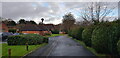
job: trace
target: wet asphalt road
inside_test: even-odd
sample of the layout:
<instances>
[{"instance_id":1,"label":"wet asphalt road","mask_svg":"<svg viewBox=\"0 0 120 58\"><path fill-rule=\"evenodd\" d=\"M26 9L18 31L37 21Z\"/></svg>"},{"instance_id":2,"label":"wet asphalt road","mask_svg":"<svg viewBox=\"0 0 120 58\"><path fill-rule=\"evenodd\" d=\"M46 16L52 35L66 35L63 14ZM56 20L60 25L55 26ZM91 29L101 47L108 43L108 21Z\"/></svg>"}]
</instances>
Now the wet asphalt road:
<instances>
[{"instance_id":1,"label":"wet asphalt road","mask_svg":"<svg viewBox=\"0 0 120 58\"><path fill-rule=\"evenodd\" d=\"M49 40L49 44L44 47L40 48L33 52L25 56L94 56L91 52L86 49L77 42L73 40L71 39L73 38L69 38L66 36L59 36L55 37L50 37Z\"/></svg>"}]
</instances>

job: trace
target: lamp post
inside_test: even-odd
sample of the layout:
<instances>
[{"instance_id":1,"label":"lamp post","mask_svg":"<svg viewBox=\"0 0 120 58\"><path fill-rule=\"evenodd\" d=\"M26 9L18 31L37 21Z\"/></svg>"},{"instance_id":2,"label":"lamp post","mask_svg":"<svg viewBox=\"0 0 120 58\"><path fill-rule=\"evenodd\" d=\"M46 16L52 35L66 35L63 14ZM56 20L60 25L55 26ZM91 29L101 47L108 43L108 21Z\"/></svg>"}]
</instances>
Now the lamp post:
<instances>
[{"instance_id":1,"label":"lamp post","mask_svg":"<svg viewBox=\"0 0 120 58\"><path fill-rule=\"evenodd\" d=\"M42 19L42 24L44 20L42 17L41 21Z\"/></svg>"}]
</instances>

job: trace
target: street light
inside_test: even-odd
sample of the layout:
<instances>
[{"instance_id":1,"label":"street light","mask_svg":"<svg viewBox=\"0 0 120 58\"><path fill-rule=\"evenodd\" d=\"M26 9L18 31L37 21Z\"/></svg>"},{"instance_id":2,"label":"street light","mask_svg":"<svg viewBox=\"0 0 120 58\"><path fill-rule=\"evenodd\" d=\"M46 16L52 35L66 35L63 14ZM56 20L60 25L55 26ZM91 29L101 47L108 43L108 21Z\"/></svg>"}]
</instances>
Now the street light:
<instances>
[{"instance_id":1,"label":"street light","mask_svg":"<svg viewBox=\"0 0 120 58\"><path fill-rule=\"evenodd\" d=\"M42 19L42 24L44 20L42 17L41 21Z\"/></svg>"}]
</instances>

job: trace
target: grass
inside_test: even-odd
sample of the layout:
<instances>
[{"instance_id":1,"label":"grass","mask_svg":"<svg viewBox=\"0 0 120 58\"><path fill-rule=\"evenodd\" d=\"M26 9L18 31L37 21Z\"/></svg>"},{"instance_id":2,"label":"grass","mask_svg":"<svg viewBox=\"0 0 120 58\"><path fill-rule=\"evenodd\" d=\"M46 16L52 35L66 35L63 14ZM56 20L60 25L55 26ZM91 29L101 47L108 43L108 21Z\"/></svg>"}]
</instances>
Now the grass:
<instances>
[{"instance_id":1,"label":"grass","mask_svg":"<svg viewBox=\"0 0 120 58\"><path fill-rule=\"evenodd\" d=\"M73 39L74 40L78 42L84 47L93 53L94 55L99 56L107 56L104 54L100 54L95 51L96 50L90 47L86 46L84 42L79 40Z\"/></svg>"},{"instance_id":2,"label":"grass","mask_svg":"<svg viewBox=\"0 0 120 58\"><path fill-rule=\"evenodd\" d=\"M2 44L0 42L0 58L2 55Z\"/></svg>"},{"instance_id":3,"label":"grass","mask_svg":"<svg viewBox=\"0 0 120 58\"><path fill-rule=\"evenodd\" d=\"M52 34L46 37L52 37L59 36L66 35L64 34Z\"/></svg>"},{"instance_id":4,"label":"grass","mask_svg":"<svg viewBox=\"0 0 120 58\"><path fill-rule=\"evenodd\" d=\"M11 51L11 56L23 56L36 49L45 45L47 44L45 43L38 45L31 45L27 46L29 47L29 50L27 52L26 47L25 45L19 45L9 46L5 43L3 44L2 45L2 56L8 56L8 50L10 47Z\"/></svg>"}]
</instances>

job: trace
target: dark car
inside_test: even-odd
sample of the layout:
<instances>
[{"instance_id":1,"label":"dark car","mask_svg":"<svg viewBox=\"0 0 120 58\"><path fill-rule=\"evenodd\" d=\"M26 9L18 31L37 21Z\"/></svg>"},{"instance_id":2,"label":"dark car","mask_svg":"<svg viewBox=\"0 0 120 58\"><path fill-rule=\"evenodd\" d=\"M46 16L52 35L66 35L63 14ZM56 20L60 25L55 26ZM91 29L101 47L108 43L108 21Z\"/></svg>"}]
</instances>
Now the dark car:
<instances>
[{"instance_id":1,"label":"dark car","mask_svg":"<svg viewBox=\"0 0 120 58\"><path fill-rule=\"evenodd\" d=\"M14 33L6 32L2 32L1 36L2 34L2 41L6 41L8 37L8 36L12 36L13 34Z\"/></svg>"},{"instance_id":2,"label":"dark car","mask_svg":"<svg viewBox=\"0 0 120 58\"><path fill-rule=\"evenodd\" d=\"M20 35L20 33L15 33L12 35Z\"/></svg>"}]
</instances>

